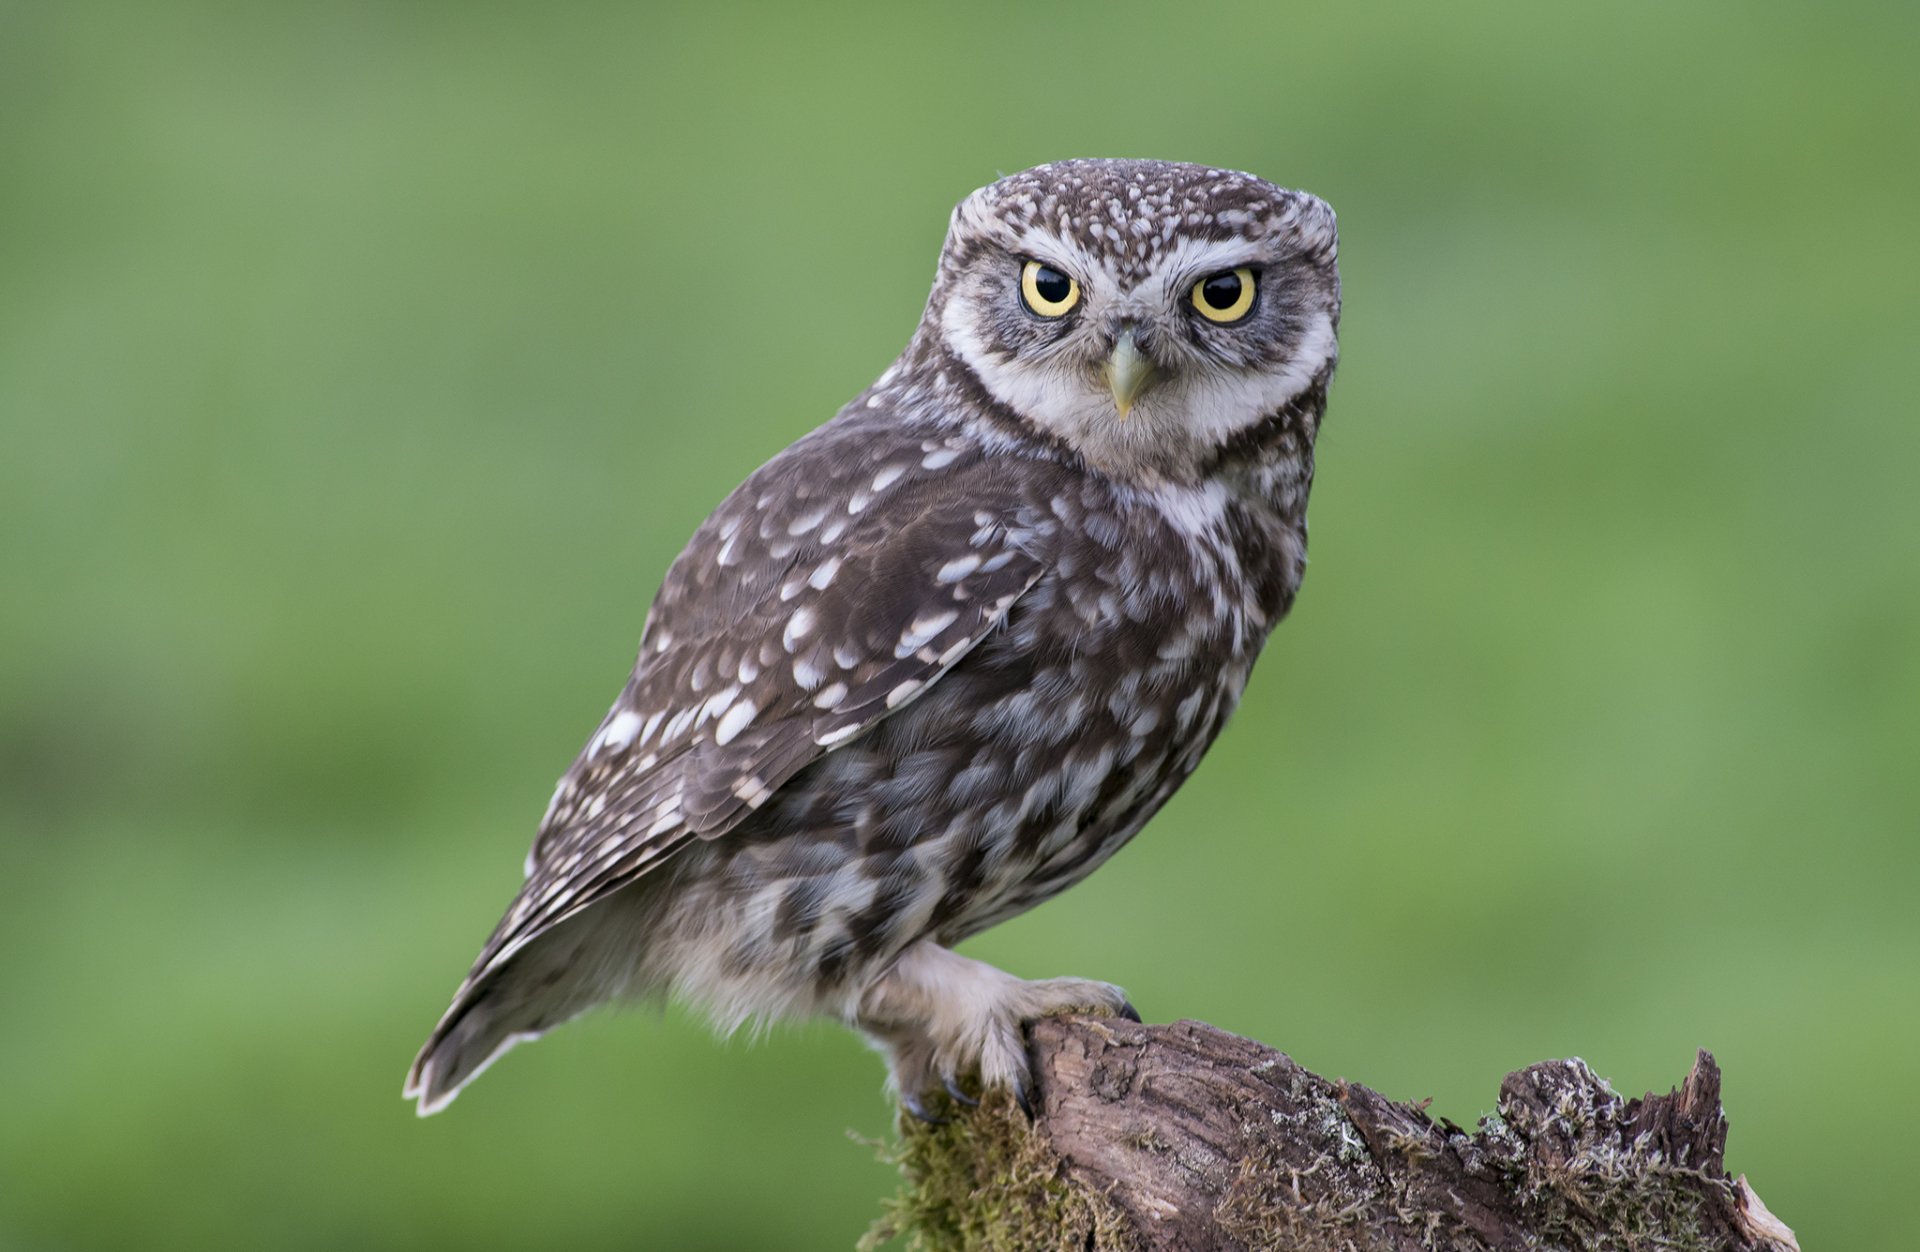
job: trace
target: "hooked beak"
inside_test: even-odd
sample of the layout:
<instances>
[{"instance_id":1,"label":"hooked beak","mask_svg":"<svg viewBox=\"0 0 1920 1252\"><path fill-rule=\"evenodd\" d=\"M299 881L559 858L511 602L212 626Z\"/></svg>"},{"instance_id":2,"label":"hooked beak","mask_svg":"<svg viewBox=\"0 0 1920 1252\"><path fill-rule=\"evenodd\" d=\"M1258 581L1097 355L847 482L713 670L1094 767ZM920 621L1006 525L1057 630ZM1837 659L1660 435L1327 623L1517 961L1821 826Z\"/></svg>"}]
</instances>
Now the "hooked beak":
<instances>
[{"instance_id":1,"label":"hooked beak","mask_svg":"<svg viewBox=\"0 0 1920 1252\"><path fill-rule=\"evenodd\" d=\"M1111 391L1119 417L1123 420L1127 417L1137 397L1153 379L1156 373L1154 363L1138 349L1133 330L1129 329L1121 333L1104 368L1107 382Z\"/></svg>"}]
</instances>

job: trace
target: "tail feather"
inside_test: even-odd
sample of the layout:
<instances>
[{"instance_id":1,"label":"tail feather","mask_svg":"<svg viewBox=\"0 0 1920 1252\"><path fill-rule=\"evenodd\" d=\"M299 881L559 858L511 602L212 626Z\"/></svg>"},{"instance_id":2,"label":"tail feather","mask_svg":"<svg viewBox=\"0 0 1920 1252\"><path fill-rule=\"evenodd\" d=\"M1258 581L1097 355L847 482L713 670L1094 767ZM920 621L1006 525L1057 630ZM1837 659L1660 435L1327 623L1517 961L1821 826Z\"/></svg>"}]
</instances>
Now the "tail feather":
<instances>
[{"instance_id":1,"label":"tail feather","mask_svg":"<svg viewBox=\"0 0 1920 1252\"><path fill-rule=\"evenodd\" d=\"M538 1038L553 1022L525 1023L488 985L472 988L460 996L415 1058L403 1089L403 1097L418 1100L417 1111L422 1118L443 1110L467 1084L517 1043Z\"/></svg>"},{"instance_id":2,"label":"tail feather","mask_svg":"<svg viewBox=\"0 0 1920 1252\"><path fill-rule=\"evenodd\" d=\"M556 926L514 953L503 963L469 977L411 1065L402 1095L417 1102L421 1117L442 1110L464 1087L515 1044L534 1039L600 1002L646 991L638 976L638 960L644 949L632 912L601 907Z\"/></svg>"}]
</instances>

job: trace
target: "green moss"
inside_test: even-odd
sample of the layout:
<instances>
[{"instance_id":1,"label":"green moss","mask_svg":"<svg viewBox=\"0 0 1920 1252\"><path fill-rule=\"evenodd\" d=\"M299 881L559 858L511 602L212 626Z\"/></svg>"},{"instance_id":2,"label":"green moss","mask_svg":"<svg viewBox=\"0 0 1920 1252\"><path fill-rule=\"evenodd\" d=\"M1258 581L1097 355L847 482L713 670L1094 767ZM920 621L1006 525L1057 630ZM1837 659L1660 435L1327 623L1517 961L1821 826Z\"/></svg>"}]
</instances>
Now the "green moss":
<instances>
[{"instance_id":1,"label":"green moss","mask_svg":"<svg viewBox=\"0 0 1920 1252\"><path fill-rule=\"evenodd\" d=\"M898 1141L883 1150L883 1156L901 1169L903 1186L858 1245L859 1252L871 1252L900 1239L909 1252L1117 1252L1132 1248L1121 1212L1099 1196L1069 1183L1063 1164L1030 1130L1025 1115L1003 1094L988 1097L977 1110L956 1109L949 1123L931 1127L902 1116Z\"/></svg>"},{"instance_id":2,"label":"green moss","mask_svg":"<svg viewBox=\"0 0 1920 1252\"><path fill-rule=\"evenodd\" d=\"M1716 1185L1703 1174L1628 1150L1592 1149L1557 1167L1531 1164L1521 1195L1525 1213L1548 1246L1628 1252L1695 1252L1706 1247L1702 1230L1703 1189Z\"/></svg>"},{"instance_id":3,"label":"green moss","mask_svg":"<svg viewBox=\"0 0 1920 1252\"><path fill-rule=\"evenodd\" d=\"M1435 1209L1416 1174L1443 1141L1471 1174L1499 1186L1516 1203L1532 1248L1545 1252L1705 1252L1712 1245L1703 1232L1725 1181L1668 1160L1646 1136L1626 1139L1619 1132L1617 1098L1588 1101L1568 1097L1540 1116L1519 1108L1484 1118L1476 1135L1453 1130L1444 1140L1406 1131L1388 1139L1386 1159L1375 1161L1341 1103L1313 1091L1308 1100L1271 1118L1287 1140L1320 1148L1305 1165L1280 1153L1256 1127L1246 1126L1238 1167L1212 1215L1220 1233L1256 1252L1364 1252L1413 1246L1437 1251L1481 1246L1475 1234ZM1108 1198L1079 1186L1007 1097L998 1095L976 1110L953 1109L950 1123L932 1127L903 1118L898 1140L883 1152L902 1171L902 1188L858 1246L868 1252L899 1240L908 1252L1113 1252L1134 1247L1126 1217ZM1155 1140L1152 1131L1141 1131L1140 1148ZM1545 1152L1547 1137L1568 1149Z\"/></svg>"},{"instance_id":4,"label":"green moss","mask_svg":"<svg viewBox=\"0 0 1920 1252\"><path fill-rule=\"evenodd\" d=\"M1244 1243L1250 1252L1357 1252L1377 1246L1367 1217L1371 1190L1349 1186L1332 1155L1320 1155L1306 1170L1290 1170L1281 1159L1262 1152L1243 1157L1240 1169L1213 1215L1221 1233Z\"/></svg>"},{"instance_id":5,"label":"green moss","mask_svg":"<svg viewBox=\"0 0 1920 1252\"><path fill-rule=\"evenodd\" d=\"M1509 1161L1510 1179L1523 1213L1544 1247L1613 1252L1695 1252L1708 1246L1703 1231L1703 1209L1727 1182L1669 1160L1646 1135L1627 1140L1618 1122L1623 1106L1618 1095L1576 1059L1583 1083L1564 1092L1552 1111L1543 1115L1517 1106L1482 1122L1482 1137ZM1540 1151L1542 1140L1577 1147L1571 1155Z\"/></svg>"}]
</instances>

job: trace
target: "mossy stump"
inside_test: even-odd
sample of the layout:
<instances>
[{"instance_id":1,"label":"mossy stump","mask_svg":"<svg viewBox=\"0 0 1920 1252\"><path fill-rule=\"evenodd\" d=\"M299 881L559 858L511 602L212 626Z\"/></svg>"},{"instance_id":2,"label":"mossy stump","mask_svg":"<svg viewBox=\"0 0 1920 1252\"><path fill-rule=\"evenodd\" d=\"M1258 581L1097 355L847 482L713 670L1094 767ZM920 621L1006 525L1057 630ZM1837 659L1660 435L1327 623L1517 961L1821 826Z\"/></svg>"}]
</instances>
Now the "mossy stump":
<instances>
[{"instance_id":1,"label":"mossy stump","mask_svg":"<svg viewBox=\"0 0 1920 1252\"><path fill-rule=\"evenodd\" d=\"M896 1150L904 1188L861 1245L870 1250L897 1239L918 1252L1214 1252L1536 1252L1548 1248L1568 1252L1799 1252L1791 1231L1771 1215L1746 1183L1723 1169L1727 1124L1719 1103L1719 1070L1704 1050L1680 1087L1667 1094L1624 1100L1579 1060L1543 1062L1506 1076L1497 1108L1473 1133L1360 1086L1314 1075L1267 1046L1190 1021L1157 1027L1113 1019L1067 1018L1038 1022L1030 1035L1036 1085L1033 1122L1002 1096L971 1110L955 1106L943 1126L904 1121Z\"/></svg>"}]
</instances>

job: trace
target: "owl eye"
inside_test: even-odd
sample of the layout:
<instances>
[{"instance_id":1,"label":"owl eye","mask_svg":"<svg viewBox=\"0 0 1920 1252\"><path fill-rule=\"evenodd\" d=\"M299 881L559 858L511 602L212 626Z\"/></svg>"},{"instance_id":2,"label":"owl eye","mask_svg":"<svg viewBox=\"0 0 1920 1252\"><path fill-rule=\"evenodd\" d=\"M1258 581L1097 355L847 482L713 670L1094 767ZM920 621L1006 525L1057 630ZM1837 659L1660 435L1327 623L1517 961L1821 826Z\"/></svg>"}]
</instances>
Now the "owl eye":
<instances>
[{"instance_id":1,"label":"owl eye","mask_svg":"<svg viewBox=\"0 0 1920 1252\"><path fill-rule=\"evenodd\" d=\"M1073 278L1041 262L1028 260L1022 269L1021 290L1023 302L1030 311L1043 318L1059 318L1076 306L1079 299L1079 285Z\"/></svg>"},{"instance_id":2,"label":"owl eye","mask_svg":"<svg viewBox=\"0 0 1920 1252\"><path fill-rule=\"evenodd\" d=\"M1256 291L1255 276L1249 267L1241 267L1231 271L1221 272L1202 279L1192 290L1192 301L1195 308L1210 321L1223 324L1235 322L1246 316L1252 306Z\"/></svg>"}]
</instances>

